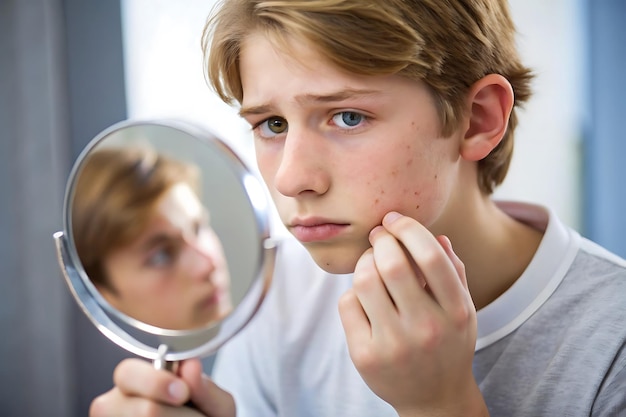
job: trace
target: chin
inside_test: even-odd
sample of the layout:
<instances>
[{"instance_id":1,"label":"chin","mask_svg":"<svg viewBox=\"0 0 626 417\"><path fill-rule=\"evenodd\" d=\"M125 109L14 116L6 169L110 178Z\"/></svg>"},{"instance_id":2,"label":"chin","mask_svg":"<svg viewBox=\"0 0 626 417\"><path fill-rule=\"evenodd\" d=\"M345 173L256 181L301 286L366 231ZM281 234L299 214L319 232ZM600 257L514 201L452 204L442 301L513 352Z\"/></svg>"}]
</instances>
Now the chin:
<instances>
[{"instance_id":1,"label":"chin","mask_svg":"<svg viewBox=\"0 0 626 417\"><path fill-rule=\"evenodd\" d=\"M336 274L348 274L353 273L358 260L368 247L359 247L344 245L328 245L306 244L304 245L314 261L320 268L329 273Z\"/></svg>"}]
</instances>

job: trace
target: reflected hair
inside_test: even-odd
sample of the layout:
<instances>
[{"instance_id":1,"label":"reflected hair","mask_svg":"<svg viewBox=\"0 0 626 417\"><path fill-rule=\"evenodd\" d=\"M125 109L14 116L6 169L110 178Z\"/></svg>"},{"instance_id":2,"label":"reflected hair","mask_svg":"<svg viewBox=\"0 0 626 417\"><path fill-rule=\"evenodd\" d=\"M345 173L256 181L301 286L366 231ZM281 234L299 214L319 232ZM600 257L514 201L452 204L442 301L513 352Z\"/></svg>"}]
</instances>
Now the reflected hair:
<instances>
[{"instance_id":1,"label":"reflected hair","mask_svg":"<svg viewBox=\"0 0 626 417\"><path fill-rule=\"evenodd\" d=\"M103 260L114 251L130 244L145 231L154 214L155 208L163 195L175 185L181 183L189 184L194 191L199 194L199 169L194 165L185 163L158 153L148 147L111 147L96 150L88 155L82 164L75 183L71 209L71 229L78 255L87 275L96 286L103 286L114 292L106 277Z\"/></svg>"},{"instance_id":2,"label":"reflected hair","mask_svg":"<svg viewBox=\"0 0 626 417\"><path fill-rule=\"evenodd\" d=\"M463 117L469 110L465 100L471 86L478 80L491 73L501 74L511 83L515 97L507 131L499 145L477 165L480 190L489 195L505 178L512 157L514 132L518 118L516 110L531 96L530 82L533 76L530 70L521 63L515 44L515 29L506 0L227 0L221 0L206 23L202 39L206 75L209 83L221 99L230 104L241 103L244 94L240 77L239 62L242 44L252 32L264 33L279 48L289 48L289 39L304 40L335 66L349 72L362 75L380 76L396 74L427 83L438 109L441 134L448 137L458 127Z\"/></svg>"}]
</instances>

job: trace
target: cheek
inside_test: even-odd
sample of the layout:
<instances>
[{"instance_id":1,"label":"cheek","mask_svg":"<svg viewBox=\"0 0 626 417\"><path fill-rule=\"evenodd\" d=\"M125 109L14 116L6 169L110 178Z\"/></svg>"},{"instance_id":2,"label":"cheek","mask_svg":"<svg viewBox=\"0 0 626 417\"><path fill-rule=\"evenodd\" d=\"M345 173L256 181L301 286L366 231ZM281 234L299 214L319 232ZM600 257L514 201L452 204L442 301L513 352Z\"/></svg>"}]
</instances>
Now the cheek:
<instances>
[{"instance_id":1,"label":"cheek","mask_svg":"<svg viewBox=\"0 0 626 417\"><path fill-rule=\"evenodd\" d=\"M127 264L124 259L120 259L120 256L105 262L105 272L107 280L116 291L120 297L124 298L124 297L135 292L135 284L137 282L128 278L134 276L136 271Z\"/></svg>"},{"instance_id":2,"label":"cheek","mask_svg":"<svg viewBox=\"0 0 626 417\"><path fill-rule=\"evenodd\" d=\"M370 173L365 185L366 190L371 190L367 193L369 197L370 209L380 217L393 210L412 217L424 223L431 223L433 217L442 205L442 199L440 193L440 175L437 167L427 161L420 160L410 152L410 145L404 157L383 169Z\"/></svg>"},{"instance_id":3,"label":"cheek","mask_svg":"<svg viewBox=\"0 0 626 417\"><path fill-rule=\"evenodd\" d=\"M258 169L264 181L268 186L272 184L276 172L279 165L279 162L277 154L277 150L274 150L266 144L255 143L255 156Z\"/></svg>"}]
</instances>

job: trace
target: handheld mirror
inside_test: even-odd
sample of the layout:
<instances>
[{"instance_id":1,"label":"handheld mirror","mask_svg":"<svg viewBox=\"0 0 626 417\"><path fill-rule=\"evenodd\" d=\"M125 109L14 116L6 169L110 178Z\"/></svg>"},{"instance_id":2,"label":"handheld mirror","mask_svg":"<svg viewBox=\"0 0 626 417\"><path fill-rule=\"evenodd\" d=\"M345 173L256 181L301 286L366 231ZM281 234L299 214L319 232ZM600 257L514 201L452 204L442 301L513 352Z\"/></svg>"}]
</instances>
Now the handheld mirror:
<instances>
[{"instance_id":1,"label":"handheld mirror","mask_svg":"<svg viewBox=\"0 0 626 417\"><path fill-rule=\"evenodd\" d=\"M276 243L270 238L268 205L262 184L228 146L214 136L195 127L169 121L147 122L125 121L108 128L91 141L79 156L69 176L64 199L64 230L54 234L60 265L70 290L83 311L104 335L130 352L151 360L160 368L184 359L212 354L247 324L261 304L270 283L273 272Z\"/></svg>"}]
</instances>

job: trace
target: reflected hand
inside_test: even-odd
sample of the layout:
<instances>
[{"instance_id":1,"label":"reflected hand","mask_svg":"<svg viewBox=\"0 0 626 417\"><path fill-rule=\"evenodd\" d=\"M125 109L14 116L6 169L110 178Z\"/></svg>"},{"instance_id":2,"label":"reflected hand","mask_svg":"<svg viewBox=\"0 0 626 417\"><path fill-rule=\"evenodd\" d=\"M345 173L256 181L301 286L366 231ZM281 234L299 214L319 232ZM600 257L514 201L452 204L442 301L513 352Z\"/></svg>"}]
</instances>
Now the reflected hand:
<instances>
[{"instance_id":1,"label":"reflected hand","mask_svg":"<svg viewBox=\"0 0 626 417\"><path fill-rule=\"evenodd\" d=\"M476 339L476 312L468 290L464 265L453 251L449 240L445 237L435 238L427 229L412 218L390 213L383 219L383 225L373 229L370 235L371 248L364 253L358 262L354 274L353 288L340 298L339 310L346 335L351 358L366 383L378 396L392 405L400 415L421 416L441 415L458 416L481 416L488 415L485 405L472 373L472 364Z\"/></svg>"},{"instance_id":2,"label":"reflected hand","mask_svg":"<svg viewBox=\"0 0 626 417\"><path fill-rule=\"evenodd\" d=\"M163 417L196 417L200 416L215 417L235 417L235 405L232 396L212 382L208 377L202 374L202 366L199 360L188 360L181 363L178 372L178 376L168 371L155 369L149 362L137 359L128 359L121 362L116 368L114 374L115 387L106 393L98 397L92 402L90 410L90 417L158 416ZM191 399L196 409L182 406Z\"/></svg>"}]
</instances>

